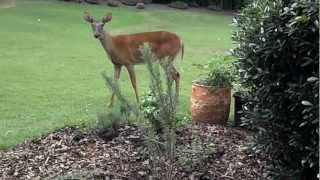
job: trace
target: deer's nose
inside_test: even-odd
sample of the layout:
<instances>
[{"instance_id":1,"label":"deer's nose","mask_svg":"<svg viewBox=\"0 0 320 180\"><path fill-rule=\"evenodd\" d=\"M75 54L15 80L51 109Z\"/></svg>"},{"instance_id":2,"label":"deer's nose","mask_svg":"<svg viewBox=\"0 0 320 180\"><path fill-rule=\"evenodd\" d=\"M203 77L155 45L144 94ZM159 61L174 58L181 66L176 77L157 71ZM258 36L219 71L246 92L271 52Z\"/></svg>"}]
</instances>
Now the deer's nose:
<instances>
[{"instance_id":1,"label":"deer's nose","mask_svg":"<svg viewBox=\"0 0 320 180\"><path fill-rule=\"evenodd\" d=\"M98 34L94 34L94 37L97 38L100 36Z\"/></svg>"}]
</instances>

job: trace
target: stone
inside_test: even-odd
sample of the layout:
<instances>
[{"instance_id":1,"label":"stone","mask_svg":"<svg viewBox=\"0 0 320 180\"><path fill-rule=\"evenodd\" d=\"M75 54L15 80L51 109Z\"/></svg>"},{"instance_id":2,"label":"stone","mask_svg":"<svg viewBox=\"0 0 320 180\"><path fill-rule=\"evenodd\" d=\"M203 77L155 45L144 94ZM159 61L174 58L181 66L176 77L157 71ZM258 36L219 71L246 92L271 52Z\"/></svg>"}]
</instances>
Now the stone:
<instances>
[{"instance_id":1,"label":"stone","mask_svg":"<svg viewBox=\"0 0 320 180\"><path fill-rule=\"evenodd\" d=\"M99 0L86 0L84 1L90 4L100 4Z\"/></svg>"},{"instance_id":2,"label":"stone","mask_svg":"<svg viewBox=\"0 0 320 180\"><path fill-rule=\"evenodd\" d=\"M191 7L195 7L196 8L200 7L200 6L197 2L193 1L192 1L187 4Z\"/></svg>"},{"instance_id":3,"label":"stone","mask_svg":"<svg viewBox=\"0 0 320 180\"><path fill-rule=\"evenodd\" d=\"M188 8L188 4L184 2L180 1L176 1L171 3L167 6L178 9L187 9Z\"/></svg>"},{"instance_id":4,"label":"stone","mask_svg":"<svg viewBox=\"0 0 320 180\"><path fill-rule=\"evenodd\" d=\"M111 7L116 7L120 6L120 2L115 0L108 0L107 5Z\"/></svg>"},{"instance_id":5,"label":"stone","mask_svg":"<svg viewBox=\"0 0 320 180\"><path fill-rule=\"evenodd\" d=\"M136 6L139 1L140 0L122 0L122 2L124 5L131 6Z\"/></svg>"},{"instance_id":6,"label":"stone","mask_svg":"<svg viewBox=\"0 0 320 180\"><path fill-rule=\"evenodd\" d=\"M215 5L211 5L207 7L209 8L207 9L214 11L219 11L223 9L219 6Z\"/></svg>"},{"instance_id":7,"label":"stone","mask_svg":"<svg viewBox=\"0 0 320 180\"><path fill-rule=\"evenodd\" d=\"M145 4L143 3L137 3L136 8L139 9L144 9L145 8Z\"/></svg>"},{"instance_id":8,"label":"stone","mask_svg":"<svg viewBox=\"0 0 320 180\"><path fill-rule=\"evenodd\" d=\"M151 4L152 2L152 0L143 0L143 3L146 4Z\"/></svg>"}]
</instances>

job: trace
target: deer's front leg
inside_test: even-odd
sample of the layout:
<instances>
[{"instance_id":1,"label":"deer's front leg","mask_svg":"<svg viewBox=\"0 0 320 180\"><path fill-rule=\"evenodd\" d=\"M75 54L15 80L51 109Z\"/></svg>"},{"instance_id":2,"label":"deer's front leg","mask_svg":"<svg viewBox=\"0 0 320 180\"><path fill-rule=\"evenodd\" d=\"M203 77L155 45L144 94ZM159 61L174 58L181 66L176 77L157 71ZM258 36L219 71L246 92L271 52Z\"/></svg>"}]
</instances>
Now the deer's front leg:
<instances>
[{"instance_id":1,"label":"deer's front leg","mask_svg":"<svg viewBox=\"0 0 320 180\"><path fill-rule=\"evenodd\" d=\"M120 65L114 65L114 80L117 82L118 81L120 77L121 69L122 66ZM115 92L112 92L111 98L110 101L109 108L113 107L114 101Z\"/></svg>"},{"instance_id":2,"label":"deer's front leg","mask_svg":"<svg viewBox=\"0 0 320 180\"><path fill-rule=\"evenodd\" d=\"M136 97L137 102L139 103L139 99L138 92L136 85L136 79L134 67L133 65L129 65L125 67L127 68L129 74L133 89L134 89Z\"/></svg>"},{"instance_id":3,"label":"deer's front leg","mask_svg":"<svg viewBox=\"0 0 320 180\"><path fill-rule=\"evenodd\" d=\"M180 86L180 73L175 69L177 68L173 67L172 72L171 72L173 80L175 81L176 89L176 94L175 94L177 102L179 101L179 94L180 88L179 90Z\"/></svg>"}]
</instances>

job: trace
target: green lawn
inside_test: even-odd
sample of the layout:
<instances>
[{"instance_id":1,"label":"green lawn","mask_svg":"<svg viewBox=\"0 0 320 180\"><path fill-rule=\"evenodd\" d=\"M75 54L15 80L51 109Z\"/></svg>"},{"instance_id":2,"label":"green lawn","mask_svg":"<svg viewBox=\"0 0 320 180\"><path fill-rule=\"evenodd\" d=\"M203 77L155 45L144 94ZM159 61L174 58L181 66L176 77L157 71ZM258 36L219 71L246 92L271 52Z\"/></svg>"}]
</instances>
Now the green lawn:
<instances>
[{"instance_id":1,"label":"green lawn","mask_svg":"<svg viewBox=\"0 0 320 180\"><path fill-rule=\"evenodd\" d=\"M138 10L132 7L111 8L104 6L82 5L53 0L18 0L16 8L0 9L0 138L0 148L6 148L21 142L25 139L42 134L63 126L83 124L94 121L98 113L105 111L109 98L110 92L106 90L101 72L105 70L111 75L113 74L112 66L99 43L93 37L89 25L85 23L82 17L84 10L89 10L96 16L101 16L108 12L113 12L113 19L106 28L114 34L159 30L165 30L175 32L181 36L185 43L185 58L182 64L181 114L189 114L191 83L199 75L200 71L191 65L195 63L206 63L213 60L220 61L219 57L232 47L231 35L232 31L230 24L233 18L227 15L201 12L192 12L169 9L154 9ZM136 66L140 95L148 90L148 72L144 66ZM126 96L134 100L133 91L126 71L123 71L120 83L121 88Z\"/></svg>"}]
</instances>

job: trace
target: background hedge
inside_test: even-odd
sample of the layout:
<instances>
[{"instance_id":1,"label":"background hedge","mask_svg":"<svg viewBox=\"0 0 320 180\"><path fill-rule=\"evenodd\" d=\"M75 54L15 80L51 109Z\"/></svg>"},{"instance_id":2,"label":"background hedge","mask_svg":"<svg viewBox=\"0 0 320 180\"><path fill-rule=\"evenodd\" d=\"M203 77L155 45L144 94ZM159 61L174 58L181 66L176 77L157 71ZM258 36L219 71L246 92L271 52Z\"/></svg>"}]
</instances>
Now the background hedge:
<instances>
[{"instance_id":1,"label":"background hedge","mask_svg":"<svg viewBox=\"0 0 320 180\"><path fill-rule=\"evenodd\" d=\"M216 5L221 6L222 9L239 9L239 8L244 6L248 0L153 0L153 2L158 3L168 3L176 1L182 1L187 3L190 4L194 2L196 2L199 6L203 6Z\"/></svg>"}]
</instances>

